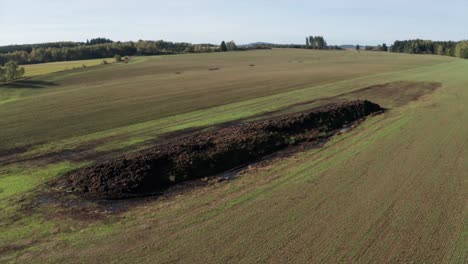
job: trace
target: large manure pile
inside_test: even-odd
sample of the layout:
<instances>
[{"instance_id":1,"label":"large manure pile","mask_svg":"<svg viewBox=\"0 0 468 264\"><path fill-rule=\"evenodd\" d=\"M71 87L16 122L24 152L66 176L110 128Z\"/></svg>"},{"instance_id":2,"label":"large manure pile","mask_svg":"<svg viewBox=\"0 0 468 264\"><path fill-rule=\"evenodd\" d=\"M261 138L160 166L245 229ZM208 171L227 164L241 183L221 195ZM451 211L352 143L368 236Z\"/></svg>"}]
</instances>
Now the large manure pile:
<instances>
[{"instance_id":1,"label":"large manure pile","mask_svg":"<svg viewBox=\"0 0 468 264\"><path fill-rule=\"evenodd\" d=\"M93 197L112 199L118 199L154 193L182 181L213 175L256 160L264 156L287 147L301 142L315 140L325 133L338 130L351 123L374 113L382 111L380 106L369 101L358 100L339 104L331 105L321 108L259 121L231 126L189 136L136 153L130 154L78 170L68 175L66 179L69 186L74 191Z\"/></svg>"}]
</instances>

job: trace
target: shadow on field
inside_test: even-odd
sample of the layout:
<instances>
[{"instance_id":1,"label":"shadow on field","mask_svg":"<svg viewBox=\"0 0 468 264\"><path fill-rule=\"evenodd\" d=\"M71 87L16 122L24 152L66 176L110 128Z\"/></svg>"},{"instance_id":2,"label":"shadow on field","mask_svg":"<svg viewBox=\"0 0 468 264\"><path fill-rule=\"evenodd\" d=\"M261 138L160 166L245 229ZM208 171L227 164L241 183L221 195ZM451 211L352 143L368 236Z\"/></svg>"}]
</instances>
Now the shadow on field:
<instances>
[{"instance_id":1,"label":"shadow on field","mask_svg":"<svg viewBox=\"0 0 468 264\"><path fill-rule=\"evenodd\" d=\"M19 89L17 88L31 89L35 89L44 88L50 86L57 86L57 84L53 82L44 81L36 80L20 80L8 83L0 84L0 88L14 88Z\"/></svg>"}]
</instances>

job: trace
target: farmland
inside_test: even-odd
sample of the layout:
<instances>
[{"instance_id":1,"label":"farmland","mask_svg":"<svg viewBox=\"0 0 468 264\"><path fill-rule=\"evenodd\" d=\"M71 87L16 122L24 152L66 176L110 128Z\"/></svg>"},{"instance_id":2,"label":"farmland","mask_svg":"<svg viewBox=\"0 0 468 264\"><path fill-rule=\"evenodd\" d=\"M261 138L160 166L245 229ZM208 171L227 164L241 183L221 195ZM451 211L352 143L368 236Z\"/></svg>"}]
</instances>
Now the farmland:
<instances>
[{"instance_id":1,"label":"farmland","mask_svg":"<svg viewBox=\"0 0 468 264\"><path fill-rule=\"evenodd\" d=\"M29 65L24 66L26 72L26 76L29 77L47 74L57 72L75 69L77 68L90 67L102 64L104 60L111 64L114 60L112 57L107 59L95 59L89 60L69 61L59 62L45 63L34 65L35 64Z\"/></svg>"},{"instance_id":2,"label":"farmland","mask_svg":"<svg viewBox=\"0 0 468 264\"><path fill-rule=\"evenodd\" d=\"M40 72L42 65L27 66L33 77L0 86L0 173L0 260L28 262L189 262L203 263L236 262L404 262L465 263L468 257L467 153L468 149L468 61L450 57L369 52L275 49L257 51L142 57L133 57L128 64L117 63L63 71ZM161 196L109 206L92 201L82 201L79 197L55 198L61 194L47 184L74 169L121 154L145 148L183 131L207 129L226 123L306 110L320 105L349 99L368 99L388 109L385 113L367 118L359 127L333 137L323 146L268 160L243 168L235 180L224 182L188 183L188 188L175 189Z\"/></svg>"}]
</instances>

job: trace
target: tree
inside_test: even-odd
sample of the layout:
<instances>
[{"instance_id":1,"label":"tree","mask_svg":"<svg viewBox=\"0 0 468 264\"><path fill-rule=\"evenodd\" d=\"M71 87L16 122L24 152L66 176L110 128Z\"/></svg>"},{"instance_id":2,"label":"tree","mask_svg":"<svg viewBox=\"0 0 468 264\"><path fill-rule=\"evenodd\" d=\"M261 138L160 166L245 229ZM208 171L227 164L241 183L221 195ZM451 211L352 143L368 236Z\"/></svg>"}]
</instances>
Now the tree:
<instances>
[{"instance_id":1,"label":"tree","mask_svg":"<svg viewBox=\"0 0 468 264\"><path fill-rule=\"evenodd\" d=\"M5 78L5 70L4 68L0 66L0 82L2 82L6 81Z\"/></svg>"},{"instance_id":2,"label":"tree","mask_svg":"<svg viewBox=\"0 0 468 264\"><path fill-rule=\"evenodd\" d=\"M237 46L234 41L231 41L226 44L227 48L227 50L234 51L232 50L237 50Z\"/></svg>"},{"instance_id":3,"label":"tree","mask_svg":"<svg viewBox=\"0 0 468 264\"><path fill-rule=\"evenodd\" d=\"M327 44L323 37L324 36L308 36L310 37L306 37L306 46L310 48L317 49L323 49L327 48Z\"/></svg>"},{"instance_id":4,"label":"tree","mask_svg":"<svg viewBox=\"0 0 468 264\"><path fill-rule=\"evenodd\" d=\"M454 53L456 57L463 58L468 58L468 41L461 41L456 45Z\"/></svg>"},{"instance_id":5,"label":"tree","mask_svg":"<svg viewBox=\"0 0 468 264\"><path fill-rule=\"evenodd\" d=\"M358 45L360 44L356 45L356 50L360 50L360 45Z\"/></svg>"},{"instance_id":6,"label":"tree","mask_svg":"<svg viewBox=\"0 0 468 264\"><path fill-rule=\"evenodd\" d=\"M381 48L381 50L387 52L388 50L388 48L386 44L384 42Z\"/></svg>"},{"instance_id":7,"label":"tree","mask_svg":"<svg viewBox=\"0 0 468 264\"><path fill-rule=\"evenodd\" d=\"M17 63L13 61L10 61L6 63L4 67L0 67L0 79L3 81L10 81L15 80L20 78L24 75L25 71L23 67L18 67Z\"/></svg>"},{"instance_id":8,"label":"tree","mask_svg":"<svg viewBox=\"0 0 468 264\"><path fill-rule=\"evenodd\" d=\"M114 57L115 61L117 62L121 62L122 60L121 56L118 54L117 53Z\"/></svg>"},{"instance_id":9,"label":"tree","mask_svg":"<svg viewBox=\"0 0 468 264\"><path fill-rule=\"evenodd\" d=\"M108 43L113 43L113 41L109 39L103 38L93 38L95 39L87 40L87 45L92 45Z\"/></svg>"},{"instance_id":10,"label":"tree","mask_svg":"<svg viewBox=\"0 0 468 264\"><path fill-rule=\"evenodd\" d=\"M314 38L315 42L315 47L319 49L323 49L326 48L327 45L325 40L324 40L323 36L317 36Z\"/></svg>"},{"instance_id":11,"label":"tree","mask_svg":"<svg viewBox=\"0 0 468 264\"><path fill-rule=\"evenodd\" d=\"M445 55L445 49L444 45L437 43L435 46L434 52L436 53L434 54L441 55Z\"/></svg>"},{"instance_id":12,"label":"tree","mask_svg":"<svg viewBox=\"0 0 468 264\"><path fill-rule=\"evenodd\" d=\"M220 50L223 52L227 51L227 47L225 41L221 41L223 42L220 44Z\"/></svg>"},{"instance_id":13,"label":"tree","mask_svg":"<svg viewBox=\"0 0 468 264\"><path fill-rule=\"evenodd\" d=\"M187 47L184 52L190 53L194 53L195 51L195 46L191 45L192 46Z\"/></svg>"}]
</instances>

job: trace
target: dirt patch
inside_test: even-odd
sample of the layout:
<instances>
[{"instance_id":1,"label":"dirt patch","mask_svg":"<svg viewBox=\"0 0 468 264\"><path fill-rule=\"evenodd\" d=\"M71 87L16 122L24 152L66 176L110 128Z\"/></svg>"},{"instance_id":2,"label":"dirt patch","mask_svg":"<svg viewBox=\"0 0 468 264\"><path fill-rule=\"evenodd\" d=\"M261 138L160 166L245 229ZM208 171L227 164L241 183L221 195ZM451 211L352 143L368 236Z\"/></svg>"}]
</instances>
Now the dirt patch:
<instances>
[{"instance_id":1,"label":"dirt patch","mask_svg":"<svg viewBox=\"0 0 468 264\"><path fill-rule=\"evenodd\" d=\"M0 84L0 88L12 88L16 89L23 88L31 89L40 88L45 88L49 86L57 86L57 83L45 81L37 80L30 80L30 78L25 78L27 79L18 80L6 83L2 83Z\"/></svg>"},{"instance_id":2,"label":"dirt patch","mask_svg":"<svg viewBox=\"0 0 468 264\"><path fill-rule=\"evenodd\" d=\"M385 100L393 103L393 105L398 106L404 105L412 101L418 100L422 96L433 92L442 86L442 84L437 82L421 82L401 81L388 83L375 85L367 87L350 92L339 95L346 98L352 97L357 99L364 98L377 102L381 100Z\"/></svg>"},{"instance_id":3,"label":"dirt patch","mask_svg":"<svg viewBox=\"0 0 468 264\"><path fill-rule=\"evenodd\" d=\"M332 105L323 108L286 115L280 117L222 128L190 136L165 144L139 152L130 154L75 171L65 177L65 183L72 191L80 193L90 197L112 199L118 199L144 195L164 190L173 185L187 180L201 178L232 169L243 164L247 164L260 158L290 146L303 142L314 141L331 131L338 130L355 121L383 110L380 106L369 101L358 101Z\"/></svg>"},{"instance_id":4,"label":"dirt patch","mask_svg":"<svg viewBox=\"0 0 468 264\"><path fill-rule=\"evenodd\" d=\"M307 110L319 109L328 105L339 104L352 100L368 100L381 105L399 107L407 104L433 92L441 87L443 84L436 82L421 82L399 81L388 83L380 84L369 86L352 91L339 94L329 97L325 97L293 104L292 104L280 109L252 116L241 120L237 120L237 122L241 122L252 121L281 116L287 113L292 113Z\"/></svg>"},{"instance_id":5,"label":"dirt patch","mask_svg":"<svg viewBox=\"0 0 468 264\"><path fill-rule=\"evenodd\" d=\"M30 146L26 146L13 148L6 150L0 151L0 163L5 165L5 163L6 165L11 158L11 157L24 153L30 150L34 146L28 145Z\"/></svg>"},{"instance_id":6,"label":"dirt patch","mask_svg":"<svg viewBox=\"0 0 468 264\"><path fill-rule=\"evenodd\" d=\"M19 244L1 245L0 246L0 256L2 255L6 255L11 252L18 252L27 248L37 242L37 241L32 239L25 242Z\"/></svg>"},{"instance_id":7,"label":"dirt patch","mask_svg":"<svg viewBox=\"0 0 468 264\"><path fill-rule=\"evenodd\" d=\"M78 162L92 160L102 161L117 151L111 152L96 153L94 150L95 148L113 140L117 140L126 135L120 136L111 136L104 138L90 141L82 144L72 149L66 149L57 151L39 152L28 155L23 155L27 152L33 150L33 146L29 146L0 152L0 163L3 165L7 165L22 162L29 162L27 163L37 162L43 164L47 164L65 161L74 161Z\"/></svg>"}]
</instances>

